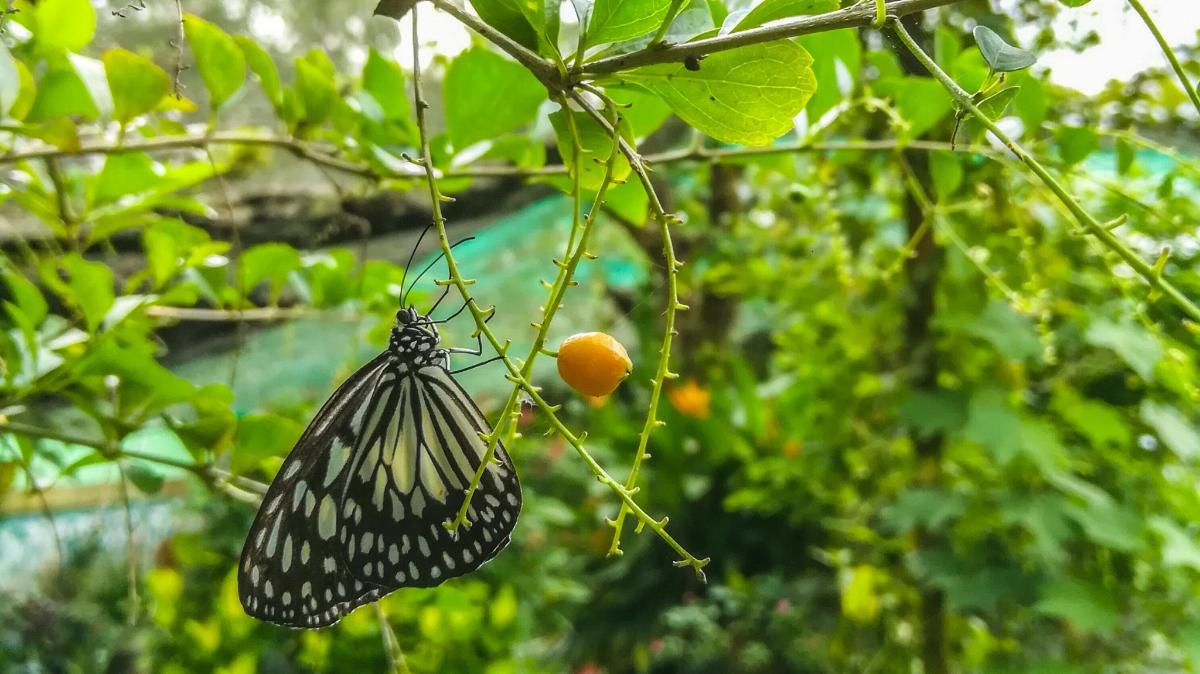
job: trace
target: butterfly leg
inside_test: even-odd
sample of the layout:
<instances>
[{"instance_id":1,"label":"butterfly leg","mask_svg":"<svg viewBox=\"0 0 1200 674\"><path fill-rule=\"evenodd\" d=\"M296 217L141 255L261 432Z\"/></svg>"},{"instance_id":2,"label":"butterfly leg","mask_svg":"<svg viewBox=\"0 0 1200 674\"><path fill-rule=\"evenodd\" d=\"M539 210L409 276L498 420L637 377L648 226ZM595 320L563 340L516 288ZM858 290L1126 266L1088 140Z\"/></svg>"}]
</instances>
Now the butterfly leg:
<instances>
[{"instance_id":1,"label":"butterfly leg","mask_svg":"<svg viewBox=\"0 0 1200 674\"><path fill-rule=\"evenodd\" d=\"M482 340L482 336L478 331L476 335L477 345L475 349L455 348L446 349L448 353L466 354L467 355L481 356L483 351ZM485 325L495 316L495 312L493 310L484 320Z\"/></svg>"},{"instance_id":2,"label":"butterfly leg","mask_svg":"<svg viewBox=\"0 0 1200 674\"><path fill-rule=\"evenodd\" d=\"M496 356L456 370L451 371L451 375L457 375L461 373L502 360L503 356Z\"/></svg>"}]
</instances>

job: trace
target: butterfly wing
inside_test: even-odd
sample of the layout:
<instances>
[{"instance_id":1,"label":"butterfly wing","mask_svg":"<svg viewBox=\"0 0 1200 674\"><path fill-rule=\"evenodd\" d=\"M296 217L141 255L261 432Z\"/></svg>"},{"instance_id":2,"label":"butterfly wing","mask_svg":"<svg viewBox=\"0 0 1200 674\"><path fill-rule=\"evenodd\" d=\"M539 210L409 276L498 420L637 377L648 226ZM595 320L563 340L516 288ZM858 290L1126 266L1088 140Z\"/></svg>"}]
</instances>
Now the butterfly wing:
<instances>
[{"instance_id":1,"label":"butterfly wing","mask_svg":"<svg viewBox=\"0 0 1200 674\"><path fill-rule=\"evenodd\" d=\"M472 525L450 533L442 524L455 518L472 478L481 463L486 447L479 434L491 432L490 425L469 396L442 365L427 365L402 374L394 388L380 390L344 483L341 516L350 518L342 551L352 578L388 592L400 587L430 587L477 569L507 545L521 507L521 492L516 473L502 444L496 447L495 460L485 471L467 512Z\"/></svg>"},{"instance_id":2,"label":"butterfly wing","mask_svg":"<svg viewBox=\"0 0 1200 674\"><path fill-rule=\"evenodd\" d=\"M333 624L346 613L381 596L380 590L350 576L342 559L342 546L337 536L337 510L348 472L344 468L358 442L371 400L380 393L388 363L386 352L365 365L348 378L322 407L285 460L267 492L252 525L238 567L239 596L246 613L257 618L294 627L319 627Z\"/></svg>"}]
</instances>

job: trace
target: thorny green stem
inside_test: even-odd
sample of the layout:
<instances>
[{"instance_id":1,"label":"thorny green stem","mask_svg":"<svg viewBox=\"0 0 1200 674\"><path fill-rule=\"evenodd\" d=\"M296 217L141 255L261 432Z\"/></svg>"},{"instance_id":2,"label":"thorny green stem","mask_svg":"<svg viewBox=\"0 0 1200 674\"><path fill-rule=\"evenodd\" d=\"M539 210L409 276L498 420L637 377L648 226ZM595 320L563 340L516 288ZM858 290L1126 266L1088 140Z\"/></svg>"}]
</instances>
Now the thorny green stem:
<instances>
[{"instance_id":1,"label":"thorny green stem","mask_svg":"<svg viewBox=\"0 0 1200 674\"><path fill-rule=\"evenodd\" d=\"M510 375L510 380L522 387L547 418L553 429L571 444L599 482L612 490L643 524L654 532L682 558L675 565L692 567L700 578L704 578L702 569L710 560L696 558L666 531L667 518L655 521L633 498L634 490L627 489L611 477L583 445L585 434L576 435L558 417L555 407L544 400L538 388L521 375L521 371L507 354L509 343L502 344L485 322L488 312L481 310L468 289L475 279L465 279L461 274L451 248L441 211L442 196L437 185L437 178L430 159L428 134L425 118L426 104L421 96L420 75L419 44L417 40L417 19L413 15L413 48L414 54L413 85L418 129L421 143L421 163L425 170L435 225L441 250L446 260L450 284L458 290L475 321L477 330L496 351ZM622 141L623 152L628 156L627 148Z\"/></svg>"},{"instance_id":2,"label":"thorny green stem","mask_svg":"<svg viewBox=\"0 0 1200 674\"><path fill-rule=\"evenodd\" d=\"M1140 0L1128 0L1129 4L1141 18L1158 43L1185 91L1198 112L1200 112L1200 94L1192 84L1177 57Z\"/></svg>"},{"instance_id":3,"label":"thorny green stem","mask_svg":"<svg viewBox=\"0 0 1200 674\"><path fill-rule=\"evenodd\" d=\"M1010 150L1021 162L1027 166L1066 207L1081 226L1119 256L1153 288L1169 298L1193 321L1200 321L1200 308L1170 282L1163 277L1162 273L1140 257L1116 235L1087 212L1080 205L1050 173L1042 164L1007 135L975 105L970 95L964 90L928 56L914 40L899 20L891 16L891 22L899 39L932 76L938 80L957 103L977 118L979 122Z\"/></svg>"},{"instance_id":4,"label":"thorny green stem","mask_svg":"<svg viewBox=\"0 0 1200 674\"><path fill-rule=\"evenodd\" d=\"M614 139L611 153L605 164L604 179L588 214L581 222L580 216L581 210L583 159L584 151L575 119L568 113L566 119L574 150L575 160L572 227L564 255L566 262L558 265L559 270L549 292L531 349L521 368L521 377L526 380L530 377L536 357L543 352L549 328L561 304L567 288L574 284L573 278L580 261L585 257L593 226L610 184L617 154L617 145ZM453 532L462 524L470 525L466 518L469 505L487 467L493 458L505 423L516 429L513 417L522 387L517 383L513 388L499 416L497 425L488 436L484 458L473 476L464 500L454 520L446 526ZM564 110L568 110L565 100L560 102ZM611 114L616 115L614 107Z\"/></svg>"},{"instance_id":5,"label":"thorny green stem","mask_svg":"<svg viewBox=\"0 0 1200 674\"><path fill-rule=\"evenodd\" d=\"M392 674L412 674L396 635L380 602L374 602L373 604L380 627L385 650Z\"/></svg>"},{"instance_id":6,"label":"thorny green stem","mask_svg":"<svg viewBox=\"0 0 1200 674\"><path fill-rule=\"evenodd\" d=\"M655 428L665 425L657 417L657 410L666 379L675 379L679 374L670 371L669 363L673 339L676 333L675 326L677 311L688 308L679 302L677 274L682 264L676 257L670 231L672 219L665 211L647 172L644 160L636 150L620 136L616 126L610 123L577 92L572 91L567 94L606 131L611 133L646 192L651 210L659 226L666 266L666 278L667 294L664 335L659 352L659 359L653 379L649 405L644 424L639 436L639 442L625 487L627 491L635 490L641 466L649 456L647 452L650 435ZM630 509L622 505L615 520L610 522L615 531L609 551L610 555L621 555L620 541L624 520ZM610 99L605 102L611 108L614 104Z\"/></svg>"}]
</instances>

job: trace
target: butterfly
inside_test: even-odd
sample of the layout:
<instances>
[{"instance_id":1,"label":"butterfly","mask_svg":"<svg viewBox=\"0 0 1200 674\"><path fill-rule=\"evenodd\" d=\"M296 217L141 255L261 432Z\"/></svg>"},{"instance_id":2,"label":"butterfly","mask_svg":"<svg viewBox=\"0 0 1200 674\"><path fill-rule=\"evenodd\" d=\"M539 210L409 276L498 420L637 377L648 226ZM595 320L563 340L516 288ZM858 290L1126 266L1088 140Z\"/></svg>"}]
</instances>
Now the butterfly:
<instances>
[{"instance_id":1,"label":"butterfly","mask_svg":"<svg viewBox=\"0 0 1200 674\"><path fill-rule=\"evenodd\" d=\"M466 513L472 525L451 532L442 524L456 517L468 487L483 458L487 444L479 436L492 432L487 420L450 370L451 353L478 354L482 351L440 347L439 323L430 317L440 300L424 315L408 304L404 293L386 350L351 375L320 409L278 471L251 526L238 567L239 598L245 611L253 617L291 627L317 628L332 625L353 610L403 587L430 587L471 572L498 554L509 543L522 503L521 487L510 459L501 442L495 448L495 459L485 470Z\"/></svg>"}]
</instances>

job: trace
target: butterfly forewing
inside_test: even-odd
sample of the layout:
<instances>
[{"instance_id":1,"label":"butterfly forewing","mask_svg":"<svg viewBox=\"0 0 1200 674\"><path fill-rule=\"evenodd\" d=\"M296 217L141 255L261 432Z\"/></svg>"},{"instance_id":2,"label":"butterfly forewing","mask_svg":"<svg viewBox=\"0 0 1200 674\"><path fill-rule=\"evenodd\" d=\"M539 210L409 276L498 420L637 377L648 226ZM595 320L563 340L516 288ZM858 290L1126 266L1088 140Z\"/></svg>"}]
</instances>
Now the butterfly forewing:
<instances>
[{"instance_id":1,"label":"butterfly forewing","mask_svg":"<svg viewBox=\"0 0 1200 674\"><path fill-rule=\"evenodd\" d=\"M403 586L428 587L479 568L507 544L521 506L520 486L506 451L498 444L494 461L484 473L467 512L473 526L450 533L442 524L456 516L486 448L479 434L491 431L481 411L440 362L430 359L415 368L385 353L357 372L326 403L280 469L253 524L239 568L239 591L246 612L257 617L290 626L319 627L334 623L351 610Z\"/></svg>"},{"instance_id":2,"label":"butterfly forewing","mask_svg":"<svg viewBox=\"0 0 1200 674\"><path fill-rule=\"evenodd\" d=\"M387 410L378 424L367 423L361 448L345 485L342 515L350 518L343 552L351 575L365 583L390 589L407 586L428 587L472 571L491 558L507 543L521 503L519 482L503 448L497 446L496 461L484 473L467 514L474 525L451 533L442 524L454 519L486 448L479 435L489 429L474 403L441 366L431 365L403 375L395 390L380 394L379 404Z\"/></svg>"}]
</instances>

